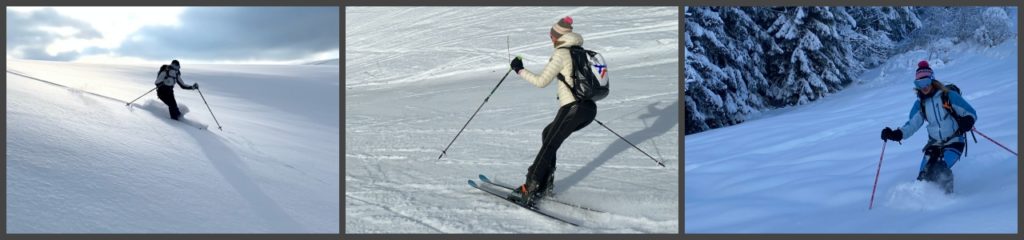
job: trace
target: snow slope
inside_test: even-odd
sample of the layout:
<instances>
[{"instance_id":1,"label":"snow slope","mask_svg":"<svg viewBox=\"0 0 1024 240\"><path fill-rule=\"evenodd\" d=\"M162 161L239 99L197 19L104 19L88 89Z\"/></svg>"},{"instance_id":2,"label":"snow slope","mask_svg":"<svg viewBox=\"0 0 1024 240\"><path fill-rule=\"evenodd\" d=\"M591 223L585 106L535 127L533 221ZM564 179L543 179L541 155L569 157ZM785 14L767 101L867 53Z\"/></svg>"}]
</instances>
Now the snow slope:
<instances>
[{"instance_id":1,"label":"snow slope","mask_svg":"<svg viewBox=\"0 0 1024 240\"><path fill-rule=\"evenodd\" d=\"M178 103L190 109L185 118L210 125L209 130L201 130L169 119L166 108L153 91L129 107L124 104L152 88L158 66L140 65L109 65L8 59L6 78L7 229L9 233L337 233L339 226L339 99L338 66L183 65L183 77L187 83L198 81L205 97L223 128L221 132L197 92L175 89Z\"/></svg>"},{"instance_id":2,"label":"snow slope","mask_svg":"<svg viewBox=\"0 0 1024 240\"><path fill-rule=\"evenodd\" d=\"M678 103L678 8L347 8L346 12L345 233L559 233L570 232L677 233L679 228L678 165L679 144ZM558 107L553 84L541 90L511 73L440 161L436 158L509 68L505 36L511 36L511 54L524 56L527 69L539 71L553 50L547 32L558 18L568 15L575 17L575 31L583 34L585 47L602 52L611 67L612 93L598 104L598 119L668 165L664 169L595 123L573 134L559 150L555 184L558 198L605 210L609 213L589 213L546 205L585 223L580 228L553 221L472 188L465 182L481 173L499 181L521 185L540 145L540 132L553 118Z\"/></svg>"},{"instance_id":3,"label":"snow slope","mask_svg":"<svg viewBox=\"0 0 1024 240\"><path fill-rule=\"evenodd\" d=\"M1018 158L978 135L978 143L970 143L965 157L954 166L956 193L949 198L932 185L915 183L923 147L928 137L924 127L901 145L890 141L886 147L873 210L867 209L882 146L879 135L882 128L902 126L915 99L911 80L917 61L927 58L928 53L919 51L898 55L879 68L868 71L861 78L862 83L808 105L775 111L742 124L685 136L685 233L1017 233ZM1015 150L1018 143L1017 44L1015 39L994 48L957 47L949 62L931 61L938 80L957 84L979 115L976 129Z\"/></svg>"}]
</instances>

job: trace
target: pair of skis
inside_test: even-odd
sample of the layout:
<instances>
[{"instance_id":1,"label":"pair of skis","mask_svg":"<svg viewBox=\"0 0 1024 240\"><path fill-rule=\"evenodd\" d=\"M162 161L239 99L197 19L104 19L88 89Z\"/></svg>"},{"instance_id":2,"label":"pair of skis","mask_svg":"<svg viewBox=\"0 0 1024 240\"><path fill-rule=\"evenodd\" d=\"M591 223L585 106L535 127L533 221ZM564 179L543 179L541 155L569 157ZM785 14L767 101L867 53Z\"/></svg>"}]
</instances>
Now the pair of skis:
<instances>
[{"instance_id":1,"label":"pair of skis","mask_svg":"<svg viewBox=\"0 0 1024 240\"><path fill-rule=\"evenodd\" d=\"M481 173L478 178L485 184L506 190L507 191L502 191L492 188L485 187L472 180L468 180L468 184L473 187L496 197L500 198L538 214L573 226L580 226L581 223L567 218L556 215L548 210L534 206L523 205L507 198L507 196L515 189L512 186L497 182L491 180ZM549 197L546 197L538 200L538 203L555 203L597 213L605 213L604 211L572 203Z\"/></svg>"}]
</instances>

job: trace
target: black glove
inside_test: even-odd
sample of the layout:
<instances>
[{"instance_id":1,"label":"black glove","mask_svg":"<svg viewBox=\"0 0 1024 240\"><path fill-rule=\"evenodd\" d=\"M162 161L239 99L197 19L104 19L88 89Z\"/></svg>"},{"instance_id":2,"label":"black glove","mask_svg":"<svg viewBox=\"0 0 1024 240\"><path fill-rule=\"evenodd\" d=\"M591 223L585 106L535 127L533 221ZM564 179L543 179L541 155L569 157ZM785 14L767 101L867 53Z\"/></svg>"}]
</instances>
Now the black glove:
<instances>
[{"instance_id":1,"label":"black glove","mask_svg":"<svg viewBox=\"0 0 1024 240\"><path fill-rule=\"evenodd\" d=\"M192 87L194 89L199 89L199 87L198 83L194 83Z\"/></svg>"},{"instance_id":2,"label":"black glove","mask_svg":"<svg viewBox=\"0 0 1024 240\"><path fill-rule=\"evenodd\" d=\"M966 116L957 120L958 126L958 128L955 133L956 136L962 135L972 130L975 122L974 118L970 116Z\"/></svg>"},{"instance_id":3,"label":"black glove","mask_svg":"<svg viewBox=\"0 0 1024 240\"><path fill-rule=\"evenodd\" d=\"M523 64L520 57L516 57L516 58L512 60L511 64L511 68L518 74L519 71L523 69L524 69Z\"/></svg>"},{"instance_id":4,"label":"black glove","mask_svg":"<svg viewBox=\"0 0 1024 240\"><path fill-rule=\"evenodd\" d=\"M899 129L895 130L895 131L888 127L884 128L881 133L881 138L882 140L886 140L901 141L903 137L903 132Z\"/></svg>"}]
</instances>

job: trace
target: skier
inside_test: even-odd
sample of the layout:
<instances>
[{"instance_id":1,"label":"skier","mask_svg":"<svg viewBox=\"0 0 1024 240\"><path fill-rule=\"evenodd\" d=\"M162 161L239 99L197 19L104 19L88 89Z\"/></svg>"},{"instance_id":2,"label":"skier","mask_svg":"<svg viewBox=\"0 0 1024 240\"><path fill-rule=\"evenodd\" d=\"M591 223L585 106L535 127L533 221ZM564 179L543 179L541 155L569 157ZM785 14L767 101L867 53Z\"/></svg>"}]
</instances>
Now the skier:
<instances>
[{"instance_id":1,"label":"skier","mask_svg":"<svg viewBox=\"0 0 1024 240\"><path fill-rule=\"evenodd\" d=\"M176 103L173 90L174 84L177 83L182 89L193 90L198 89L198 83L195 83L190 86L185 85L180 76L180 65L178 60L173 60L170 65L163 65L158 74L155 84L157 87L157 92L158 98L168 106L170 117L175 120L179 120L181 113Z\"/></svg>"},{"instance_id":2,"label":"skier","mask_svg":"<svg viewBox=\"0 0 1024 240\"><path fill-rule=\"evenodd\" d=\"M546 87L554 80L557 85L557 96L560 106L553 121L545 127L542 133L542 145L533 163L528 169L525 183L510 194L508 198L525 205L532 205L535 200L550 194L553 189L553 183L556 159L556 152L566 138L572 133L585 127L594 120L596 113L596 103L592 100L584 100L577 102L572 93L570 87L575 81L572 77L573 65L568 47L583 45L583 40L582 36L572 31L573 18L566 16L553 25L550 30L549 35L554 47L554 53L545 67L539 75L525 69L520 58L515 58L511 63L511 68L522 78L540 88ZM568 85L561 83L561 79L566 81Z\"/></svg>"},{"instance_id":3,"label":"skier","mask_svg":"<svg viewBox=\"0 0 1024 240\"><path fill-rule=\"evenodd\" d=\"M947 194L952 193L953 187L953 175L950 169L958 160L965 147L966 139L965 133L970 131L977 119L976 112L957 91L951 89L934 78L932 70L926 61L920 61L918 67L914 83L918 99L913 105L908 116L909 120L901 127L894 130L887 127L881 131L882 140L902 141L910 137L927 121L927 128L929 139L923 150L925 155L922 160L917 180L922 181L935 182L944 188Z\"/></svg>"}]
</instances>

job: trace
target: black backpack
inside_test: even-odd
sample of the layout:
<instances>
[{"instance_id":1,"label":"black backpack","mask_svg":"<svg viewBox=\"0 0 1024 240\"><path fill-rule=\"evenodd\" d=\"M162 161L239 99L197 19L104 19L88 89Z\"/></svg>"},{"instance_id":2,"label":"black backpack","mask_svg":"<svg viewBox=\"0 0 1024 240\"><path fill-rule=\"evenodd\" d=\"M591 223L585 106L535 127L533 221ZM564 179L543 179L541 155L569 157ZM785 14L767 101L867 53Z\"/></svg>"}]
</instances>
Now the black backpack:
<instances>
[{"instance_id":1,"label":"black backpack","mask_svg":"<svg viewBox=\"0 0 1024 240\"><path fill-rule=\"evenodd\" d=\"M165 64L161 66L158 72L158 76L169 68L169 65Z\"/></svg>"},{"instance_id":2,"label":"black backpack","mask_svg":"<svg viewBox=\"0 0 1024 240\"><path fill-rule=\"evenodd\" d=\"M560 73L557 78L564 84L571 89L572 94L577 101L582 100L590 100L597 101L602 99L608 95L609 91L608 72L608 68L604 61L603 56L596 52L585 49L579 46L568 47L572 61L572 77L575 81L570 85ZM595 74L595 68L597 69Z\"/></svg>"},{"instance_id":3,"label":"black backpack","mask_svg":"<svg viewBox=\"0 0 1024 240\"><path fill-rule=\"evenodd\" d=\"M158 77L159 77L161 73L167 72L167 75L164 76L164 79L169 78L167 77L175 78L176 81L177 79L177 77L180 76L180 72L177 73L177 76L170 76L169 73L170 65L165 64L161 66L158 71Z\"/></svg>"}]
</instances>

